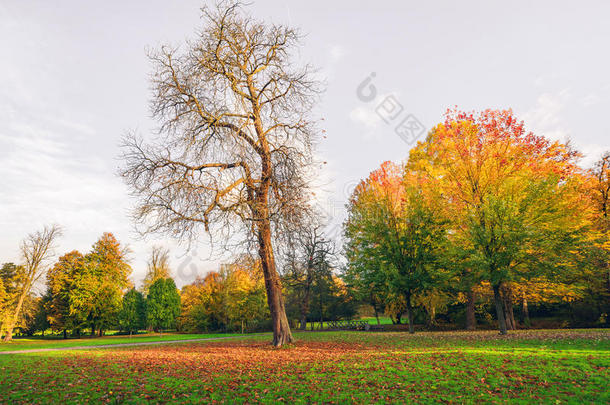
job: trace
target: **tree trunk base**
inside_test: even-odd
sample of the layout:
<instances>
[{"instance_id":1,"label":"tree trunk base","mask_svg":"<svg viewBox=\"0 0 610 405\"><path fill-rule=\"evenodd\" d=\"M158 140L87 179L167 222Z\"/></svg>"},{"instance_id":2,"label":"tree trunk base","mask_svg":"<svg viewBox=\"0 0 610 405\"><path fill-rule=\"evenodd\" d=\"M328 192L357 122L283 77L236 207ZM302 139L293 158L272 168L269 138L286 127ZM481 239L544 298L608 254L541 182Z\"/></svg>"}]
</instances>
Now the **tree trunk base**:
<instances>
[{"instance_id":1,"label":"tree trunk base","mask_svg":"<svg viewBox=\"0 0 610 405\"><path fill-rule=\"evenodd\" d=\"M274 334L272 345L275 347L280 347L287 344L294 343L295 340L292 335L290 331L290 330L286 331L282 331L278 334Z\"/></svg>"},{"instance_id":2,"label":"tree trunk base","mask_svg":"<svg viewBox=\"0 0 610 405\"><path fill-rule=\"evenodd\" d=\"M475 309L476 297L474 292L472 288L468 292L467 298L466 313L466 329L471 331L476 329L476 320Z\"/></svg>"},{"instance_id":3,"label":"tree trunk base","mask_svg":"<svg viewBox=\"0 0 610 405\"><path fill-rule=\"evenodd\" d=\"M495 305L496 307L496 311L498 320L499 328L500 335L507 335L507 328L506 324L504 311L503 302L500 292L500 285L494 285L493 288Z\"/></svg>"}]
</instances>

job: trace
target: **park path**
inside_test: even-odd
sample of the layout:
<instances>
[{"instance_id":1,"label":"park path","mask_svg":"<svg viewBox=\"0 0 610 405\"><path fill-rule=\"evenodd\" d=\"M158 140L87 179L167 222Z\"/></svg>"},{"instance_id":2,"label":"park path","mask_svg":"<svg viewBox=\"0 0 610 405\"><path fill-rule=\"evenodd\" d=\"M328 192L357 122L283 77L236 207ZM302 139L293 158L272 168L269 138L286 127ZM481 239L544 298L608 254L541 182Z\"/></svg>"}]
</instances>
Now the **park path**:
<instances>
[{"instance_id":1,"label":"park path","mask_svg":"<svg viewBox=\"0 0 610 405\"><path fill-rule=\"evenodd\" d=\"M142 346L166 344L195 342L206 341L212 341L219 340L240 338L257 335L263 335L266 333L256 333L247 335L204 338L158 341L126 343L121 343L98 345L90 345L61 347L51 348L28 349L0 352L0 355L17 354L58 351L73 350L95 349L104 348L124 347L137 346Z\"/></svg>"}]
</instances>

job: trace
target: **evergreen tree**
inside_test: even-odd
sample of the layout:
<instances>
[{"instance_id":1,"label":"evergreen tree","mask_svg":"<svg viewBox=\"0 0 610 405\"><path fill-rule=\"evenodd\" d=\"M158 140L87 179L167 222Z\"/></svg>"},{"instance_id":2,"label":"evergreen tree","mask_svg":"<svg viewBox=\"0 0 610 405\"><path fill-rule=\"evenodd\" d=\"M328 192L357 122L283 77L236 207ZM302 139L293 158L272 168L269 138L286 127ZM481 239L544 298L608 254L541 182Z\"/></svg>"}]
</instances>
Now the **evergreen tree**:
<instances>
[{"instance_id":1,"label":"evergreen tree","mask_svg":"<svg viewBox=\"0 0 610 405\"><path fill-rule=\"evenodd\" d=\"M176 325L176 321L180 313L180 296L173 279L169 278L159 278L150 287L146 302L146 317L148 325L156 331L160 332L164 329L174 328Z\"/></svg>"},{"instance_id":2,"label":"evergreen tree","mask_svg":"<svg viewBox=\"0 0 610 405\"><path fill-rule=\"evenodd\" d=\"M132 289L127 292L123 298L122 307L119 313L118 318L121 329L129 332L131 337L132 332L144 328L146 319L145 306L144 298L142 293L132 288Z\"/></svg>"}]
</instances>

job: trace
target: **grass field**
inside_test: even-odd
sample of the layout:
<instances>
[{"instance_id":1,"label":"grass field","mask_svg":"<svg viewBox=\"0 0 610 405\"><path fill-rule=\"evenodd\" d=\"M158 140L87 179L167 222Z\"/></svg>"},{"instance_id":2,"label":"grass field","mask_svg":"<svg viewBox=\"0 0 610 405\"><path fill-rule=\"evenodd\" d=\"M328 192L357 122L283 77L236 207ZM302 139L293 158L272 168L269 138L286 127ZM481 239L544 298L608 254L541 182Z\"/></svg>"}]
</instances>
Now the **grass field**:
<instances>
[{"instance_id":1,"label":"grass field","mask_svg":"<svg viewBox=\"0 0 610 405\"><path fill-rule=\"evenodd\" d=\"M353 403L405 403L505 403L610 403L610 331L596 330L558 331L521 331L502 338L494 332L447 332L425 333L320 332L296 334L298 343L276 350L268 344L269 336L252 336L229 340L147 346L22 354L0 355L0 403L57 403L95 401L110 403L175 402L190 403L210 402L227 403Z\"/></svg>"},{"instance_id":2,"label":"grass field","mask_svg":"<svg viewBox=\"0 0 610 405\"><path fill-rule=\"evenodd\" d=\"M143 334L130 336L115 336L73 339L49 339L23 338L15 339L8 343L0 342L0 352L22 350L41 349L80 346L96 346L114 344L147 342L181 340L235 336L239 336L239 334L187 334L165 333L161 335L154 333L149 334Z\"/></svg>"},{"instance_id":3,"label":"grass field","mask_svg":"<svg viewBox=\"0 0 610 405\"><path fill-rule=\"evenodd\" d=\"M392 325L392 321L390 317L382 316L380 316L379 319L381 325ZM320 325L317 321L311 322L313 321L308 321L307 324L307 330L311 330L313 324L313 330L318 330ZM371 325L377 325L377 319L374 317L364 317L357 320L367 321ZM324 325L326 326L328 325L328 321L325 321Z\"/></svg>"}]
</instances>

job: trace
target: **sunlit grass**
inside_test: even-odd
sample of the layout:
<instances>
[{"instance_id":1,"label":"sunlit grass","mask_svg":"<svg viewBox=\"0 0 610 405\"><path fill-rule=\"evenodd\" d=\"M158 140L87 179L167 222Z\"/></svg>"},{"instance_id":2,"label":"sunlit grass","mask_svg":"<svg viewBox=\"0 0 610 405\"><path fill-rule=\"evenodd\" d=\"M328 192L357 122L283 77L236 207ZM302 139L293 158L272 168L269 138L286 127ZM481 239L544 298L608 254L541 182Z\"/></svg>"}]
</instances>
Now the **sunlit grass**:
<instances>
[{"instance_id":1,"label":"sunlit grass","mask_svg":"<svg viewBox=\"0 0 610 405\"><path fill-rule=\"evenodd\" d=\"M240 334L188 334L166 333L162 334L154 333L144 334L130 336L114 336L90 338L51 339L47 339L23 338L15 339L10 342L4 342L0 343L0 352L9 351L56 348L78 346L93 346L128 343L141 343L148 342L197 339L236 336L240 336Z\"/></svg>"}]
</instances>

